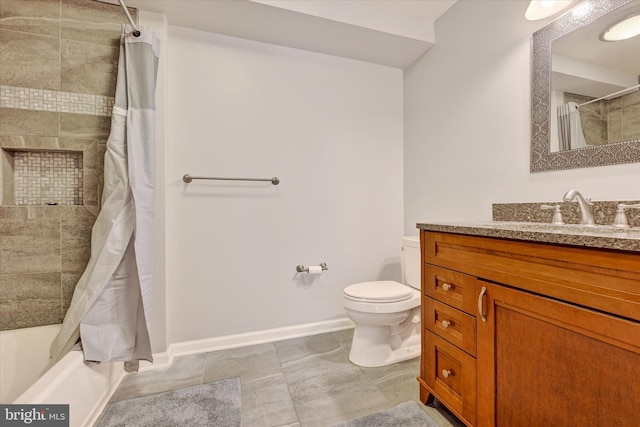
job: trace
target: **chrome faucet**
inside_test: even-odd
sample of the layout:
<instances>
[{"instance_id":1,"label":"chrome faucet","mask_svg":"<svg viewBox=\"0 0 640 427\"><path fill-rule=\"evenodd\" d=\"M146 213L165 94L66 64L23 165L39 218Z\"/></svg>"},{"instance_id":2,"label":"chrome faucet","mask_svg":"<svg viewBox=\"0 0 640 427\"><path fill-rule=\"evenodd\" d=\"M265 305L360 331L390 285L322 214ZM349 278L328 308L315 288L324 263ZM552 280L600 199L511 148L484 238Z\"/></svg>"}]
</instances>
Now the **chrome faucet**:
<instances>
[{"instance_id":1,"label":"chrome faucet","mask_svg":"<svg viewBox=\"0 0 640 427\"><path fill-rule=\"evenodd\" d=\"M575 198L579 205L581 213L582 218L581 223L587 225L594 225L595 223L593 213L593 204L589 198L584 198L580 192L574 189L570 189L563 197L563 200L566 202L574 201Z\"/></svg>"}]
</instances>

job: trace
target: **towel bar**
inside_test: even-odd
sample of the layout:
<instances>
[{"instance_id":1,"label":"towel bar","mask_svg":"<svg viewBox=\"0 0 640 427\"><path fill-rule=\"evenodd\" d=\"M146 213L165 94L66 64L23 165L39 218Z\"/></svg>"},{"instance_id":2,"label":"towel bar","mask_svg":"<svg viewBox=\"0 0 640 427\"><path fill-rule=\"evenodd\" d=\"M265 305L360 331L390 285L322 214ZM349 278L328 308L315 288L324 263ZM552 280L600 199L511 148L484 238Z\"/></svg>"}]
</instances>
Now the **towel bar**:
<instances>
[{"instance_id":1,"label":"towel bar","mask_svg":"<svg viewBox=\"0 0 640 427\"><path fill-rule=\"evenodd\" d=\"M270 181L274 185L278 185L280 181L277 177L269 178L241 178L219 177L196 177L186 173L183 177L183 181L186 183L190 183L193 179L200 180L216 180L239 181Z\"/></svg>"}]
</instances>

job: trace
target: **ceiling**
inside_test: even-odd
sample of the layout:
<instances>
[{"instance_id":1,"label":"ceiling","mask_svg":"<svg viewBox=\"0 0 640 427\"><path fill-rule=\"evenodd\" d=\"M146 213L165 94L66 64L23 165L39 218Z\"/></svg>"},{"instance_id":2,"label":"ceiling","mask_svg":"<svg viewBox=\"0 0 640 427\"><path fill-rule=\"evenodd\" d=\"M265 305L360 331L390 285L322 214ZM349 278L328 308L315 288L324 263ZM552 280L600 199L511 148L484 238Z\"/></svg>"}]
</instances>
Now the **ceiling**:
<instances>
[{"instance_id":1,"label":"ceiling","mask_svg":"<svg viewBox=\"0 0 640 427\"><path fill-rule=\"evenodd\" d=\"M357 2L367 5L380 8L395 13L433 22L437 19L452 6L455 1L441 0L354 0Z\"/></svg>"},{"instance_id":2,"label":"ceiling","mask_svg":"<svg viewBox=\"0 0 640 427\"><path fill-rule=\"evenodd\" d=\"M435 44L435 21L454 4L456 0L225 0L125 0L127 6L150 12L160 13L166 15L169 25L189 28L321 53L361 60L403 69L412 63ZM117 4L117 0L100 0L105 2Z\"/></svg>"}]
</instances>

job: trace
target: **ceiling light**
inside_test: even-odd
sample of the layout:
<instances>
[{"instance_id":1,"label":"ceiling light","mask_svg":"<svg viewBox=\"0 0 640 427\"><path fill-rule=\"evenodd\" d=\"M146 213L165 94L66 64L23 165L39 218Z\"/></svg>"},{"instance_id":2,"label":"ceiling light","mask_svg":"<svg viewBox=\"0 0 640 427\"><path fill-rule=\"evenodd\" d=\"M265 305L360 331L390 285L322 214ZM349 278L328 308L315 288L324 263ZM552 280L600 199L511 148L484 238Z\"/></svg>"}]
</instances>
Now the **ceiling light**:
<instances>
[{"instance_id":1,"label":"ceiling light","mask_svg":"<svg viewBox=\"0 0 640 427\"><path fill-rule=\"evenodd\" d=\"M574 0L531 0L531 1L525 13L525 19L532 21L543 19L551 16L568 7Z\"/></svg>"},{"instance_id":2,"label":"ceiling light","mask_svg":"<svg viewBox=\"0 0 640 427\"><path fill-rule=\"evenodd\" d=\"M605 41L619 41L628 39L640 35L640 14L636 14L625 19L615 24L607 30L600 36L600 40Z\"/></svg>"}]
</instances>

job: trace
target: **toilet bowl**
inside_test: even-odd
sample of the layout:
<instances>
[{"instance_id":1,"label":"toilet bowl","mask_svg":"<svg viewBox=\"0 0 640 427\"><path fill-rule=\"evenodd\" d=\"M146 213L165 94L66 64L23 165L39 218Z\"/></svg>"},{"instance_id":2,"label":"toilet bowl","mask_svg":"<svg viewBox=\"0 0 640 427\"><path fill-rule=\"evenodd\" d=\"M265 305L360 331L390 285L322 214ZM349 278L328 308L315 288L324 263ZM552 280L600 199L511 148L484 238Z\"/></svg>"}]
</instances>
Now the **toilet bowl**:
<instances>
[{"instance_id":1,"label":"toilet bowl","mask_svg":"<svg viewBox=\"0 0 640 427\"><path fill-rule=\"evenodd\" d=\"M405 285L395 281L380 281L364 282L348 286L344 290L343 300L345 312L355 325L354 334L349 358L352 363L365 367L380 367L420 356L420 261L419 238L406 236L403 240L403 268Z\"/></svg>"}]
</instances>

